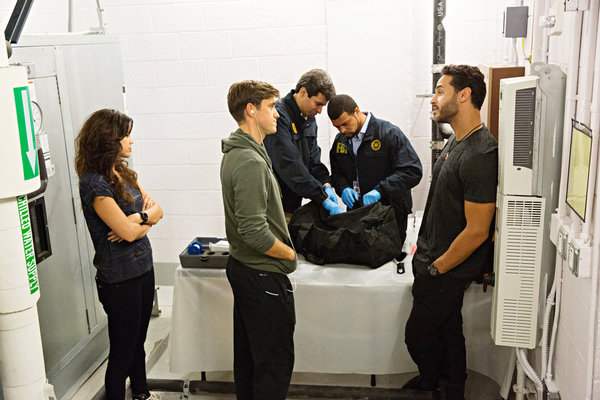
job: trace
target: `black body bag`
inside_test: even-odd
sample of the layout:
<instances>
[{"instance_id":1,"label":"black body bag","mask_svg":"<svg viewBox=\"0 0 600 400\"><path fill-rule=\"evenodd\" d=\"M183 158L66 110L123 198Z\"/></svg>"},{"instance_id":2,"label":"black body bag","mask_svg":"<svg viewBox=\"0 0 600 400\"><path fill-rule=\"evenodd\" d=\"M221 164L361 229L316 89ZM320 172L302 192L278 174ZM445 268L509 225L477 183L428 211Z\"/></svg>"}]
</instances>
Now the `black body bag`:
<instances>
[{"instance_id":1,"label":"black body bag","mask_svg":"<svg viewBox=\"0 0 600 400\"><path fill-rule=\"evenodd\" d=\"M329 263L344 263L366 265L372 268L377 268L397 256L401 255L402 246L393 208L379 202L340 214L330 216L326 210L314 202L310 202L295 211L288 226L296 251L300 253L310 262L321 265Z\"/></svg>"}]
</instances>

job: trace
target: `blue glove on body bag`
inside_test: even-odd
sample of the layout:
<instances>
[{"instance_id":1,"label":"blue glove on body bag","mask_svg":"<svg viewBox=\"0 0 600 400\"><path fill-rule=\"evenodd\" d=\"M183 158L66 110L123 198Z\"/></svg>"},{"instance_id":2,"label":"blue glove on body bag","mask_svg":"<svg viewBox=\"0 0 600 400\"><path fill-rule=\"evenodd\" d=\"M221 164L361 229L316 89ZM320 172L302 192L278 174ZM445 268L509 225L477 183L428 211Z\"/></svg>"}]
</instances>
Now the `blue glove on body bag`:
<instances>
[{"instance_id":1,"label":"blue glove on body bag","mask_svg":"<svg viewBox=\"0 0 600 400\"><path fill-rule=\"evenodd\" d=\"M335 203L339 202L335 192L335 190L330 186L325 186L324 189L329 199Z\"/></svg>"},{"instance_id":2,"label":"blue glove on body bag","mask_svg":"<svg viewBox=\"0 0 600 400\"><path fill-rule=\"evenodd\" d=\"M331 200L328 197L322 204L324 208L328 211L329 211L329 215L334 215L339 214L345 212L344 208Z\"/></svg>"},{"instance_id":3,"label":"blue glove on body bag","mask_svg":"<svg viewBox=\"0 0 600 400\"><path fill-rule=\"evenodd\" d=\"M342 195L342 200L345 205L349 208L352 208L359 197L358 193L353 189L349 187L348 187L343 190Z\"/></svg>"},{"instance_id":4,"label":"blue glove on body bag","mask_svg":"<svg viewBox=\"0 0 600 400\"><path fill-rule=\"evenodd\" d=\"M381 196L379 192L377 190L373 189L373 190L367 193L363 196L363 205L366 206L375 203L380 200Z\"/></svg>"}]
</instances>

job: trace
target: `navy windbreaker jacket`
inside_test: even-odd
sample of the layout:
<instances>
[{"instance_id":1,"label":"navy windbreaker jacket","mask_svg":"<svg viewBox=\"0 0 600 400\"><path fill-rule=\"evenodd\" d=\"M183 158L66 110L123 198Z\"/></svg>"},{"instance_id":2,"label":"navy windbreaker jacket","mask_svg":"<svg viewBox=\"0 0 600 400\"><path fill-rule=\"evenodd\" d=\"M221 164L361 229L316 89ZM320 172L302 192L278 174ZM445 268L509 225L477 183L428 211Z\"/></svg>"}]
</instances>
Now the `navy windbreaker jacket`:
<instances>
[{"instance_id":1,"label":"navy windbreaker jacket","mask_svg":"<svg viewBox=\"0 0 600 400\"><path fill-rule=\"evenodd\" d=\"M376 188L381 195L381 203L388 205L392 205L396 212L396 217L405 219L412 209L411 189L420 182L422 175L422 167L418 156L407 138L398 127L387 121L378 119L372 114L365 134L355 157L349 143L350 139L340 133L336 137L330 152L330 158L332 173L331 182L339 196L346 187L353 188L353 181L358 178L361 196Z\"/></svg>"},{"instance_id":2,"label":"navy windbreaker jacket","mask_svg":"<svg viewBox=\"0 0 600 400\"><path fill-rule=\"evenodd\" d=\"M320 160L321 150L317 143L317 125L314 117L303 118L293 95L296 91L292 90L275 106L280 116L277 121L277 132L271 135L267 135L264 140L265 147L272 161L273 169L282 191L282 200L284 211L292 213L300 206L303 198L308 198L321 204L327 197L322 185L329 182L329 172L327 168Z\"/></svg>"}]
</instances>

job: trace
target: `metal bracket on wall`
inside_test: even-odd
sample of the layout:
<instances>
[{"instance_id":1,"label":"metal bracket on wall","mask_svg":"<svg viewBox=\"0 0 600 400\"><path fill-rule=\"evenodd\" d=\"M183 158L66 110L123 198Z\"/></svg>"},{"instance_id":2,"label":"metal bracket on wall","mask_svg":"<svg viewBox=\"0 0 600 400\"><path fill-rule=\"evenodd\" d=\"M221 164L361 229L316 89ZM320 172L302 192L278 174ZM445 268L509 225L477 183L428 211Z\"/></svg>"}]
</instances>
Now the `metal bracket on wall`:
<instances>
[{"instance_id":1,"label":"metal bracket on wall","mask_svg":"<svg viewBox=\"0 0 600 400\"><path fill-rule=\"evenodd\" d=\"M160 315L161 311L159 308L159 305L157 292L159 288L160 287L155 287L154 294L153 306L151 316L156 317Z\"/></svg>"}]
</instances>

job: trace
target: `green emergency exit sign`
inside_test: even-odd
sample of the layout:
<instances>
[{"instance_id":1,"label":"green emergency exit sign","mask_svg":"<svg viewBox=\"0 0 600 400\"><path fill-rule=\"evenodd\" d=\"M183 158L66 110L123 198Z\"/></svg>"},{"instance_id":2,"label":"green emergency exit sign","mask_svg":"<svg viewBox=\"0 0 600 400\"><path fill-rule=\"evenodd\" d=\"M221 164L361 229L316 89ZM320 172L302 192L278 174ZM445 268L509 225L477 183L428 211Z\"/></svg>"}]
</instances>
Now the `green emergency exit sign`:
<instances>
[{"instance_id":1,"label":"green emergency exit sign","mask_svg":"<svg viewBox=\"0 0 600 400\"><path fill-rule=\"evenodd\" d=\"M33 127L33 121L28 86L14 88L14 94L18 125L20 141L21 156L24 176L24 180L28 180L37 177L39 174L35 137L35 133Z\"/></svg>"}]
</instances>

